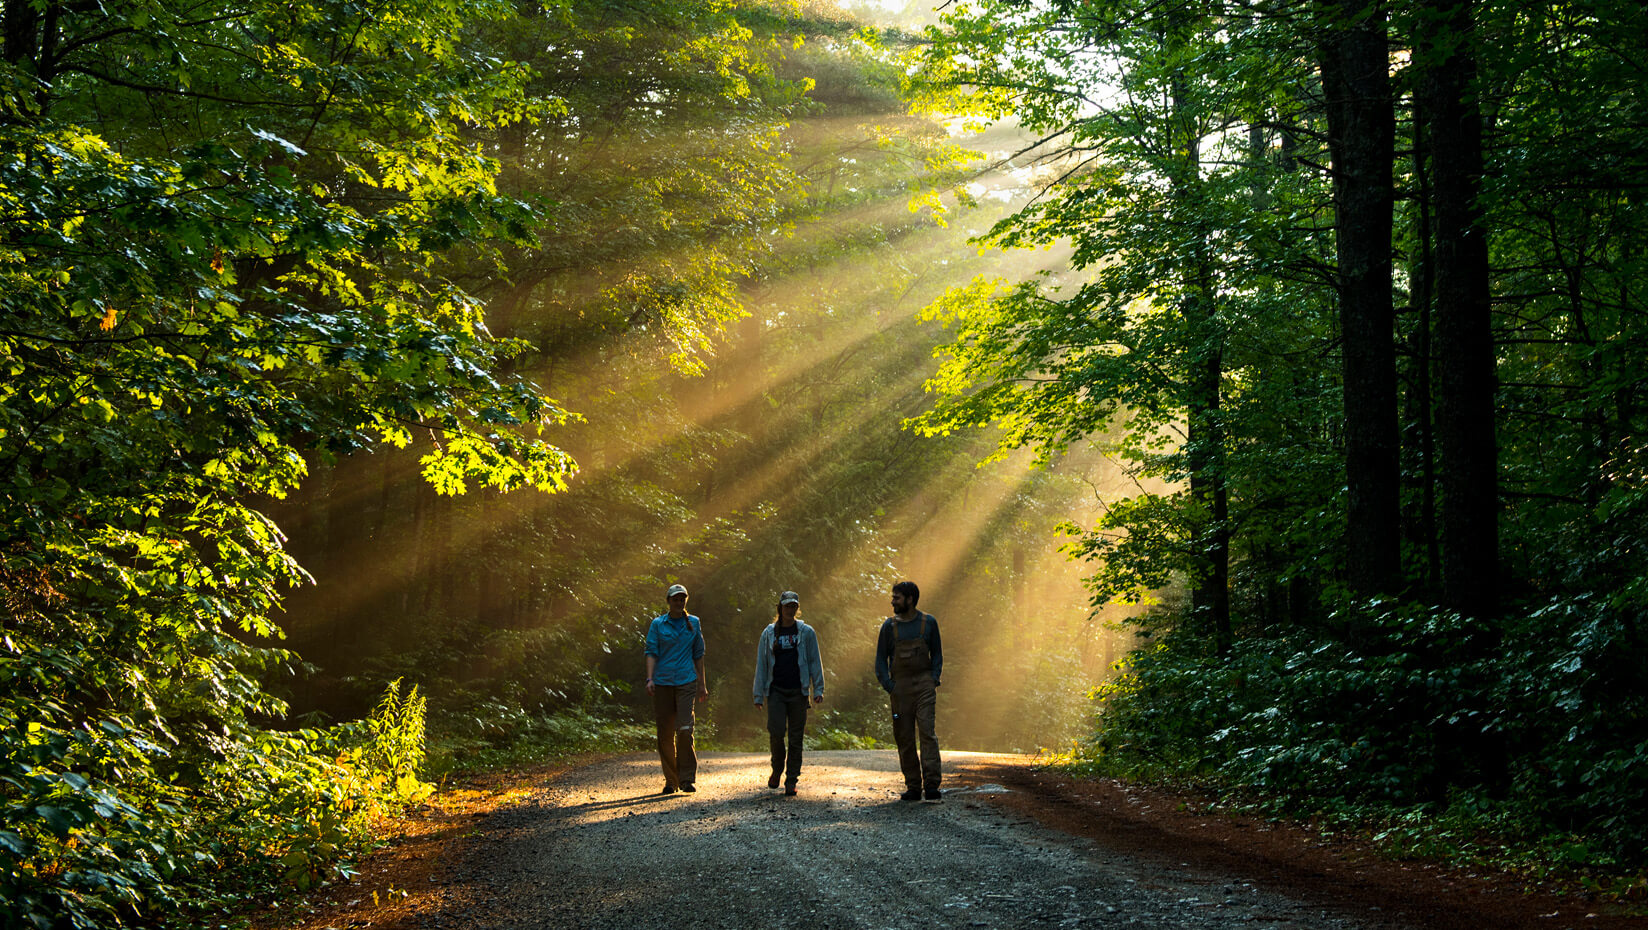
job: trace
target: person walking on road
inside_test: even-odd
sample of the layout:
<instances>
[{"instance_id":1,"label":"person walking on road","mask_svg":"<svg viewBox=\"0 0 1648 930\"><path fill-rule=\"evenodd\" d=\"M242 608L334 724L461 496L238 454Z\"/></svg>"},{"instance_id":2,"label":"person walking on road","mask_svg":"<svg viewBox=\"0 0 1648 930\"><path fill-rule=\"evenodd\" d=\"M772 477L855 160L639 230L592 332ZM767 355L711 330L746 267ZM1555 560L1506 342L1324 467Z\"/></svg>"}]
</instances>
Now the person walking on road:
<instances>
[{"instance_id":1,"label":"person walking on road","mask_svg":"<svg viewBox=\"0 0 1648 930\"><path fill-rule=\"evenodd\" d=\"M795 796L802 762L804 729L809 709L823 701L824 676L816 634L812 627L799 620L799 595L792 590L780 594L775 621L763 630L758 644L754 680L754 702L756 707L766 706L771 755L771 772L767 787L777 788L782 774L785 796Z\"/></svg>"},{"instance_id":2,"label":"person walking on road","mask_svg":"<svg viewBox=\"0 0 1648 930\"><path fill-rule=\"evenodd\" d=\"M906 788L901 800L935 803L941 801L941 759L936 733L936 690L940 684L943 660L937 619L916 609L920 593L915 583L903 580L892 587L890 602L895 615L885 619L880 629L876 651L876 676L889 695L894 735Z\"/></svg>"},{"instance_id":3,"label":"person walking on road","mask_svg":"<svg viewBox=\"0 0 1648 930\"><path fill-rule=\"evenodd\" d=\"M710 695L704 672L705 645L699 618L686 612L688 593L684 585L674 584L667 591L668 611L651 621L646 640L646 689L652 697L657 724L657 746L665 780L662 793L694 792L697 763L694 745L694 700L707 701Z\"/></svg>"}]
</instances>

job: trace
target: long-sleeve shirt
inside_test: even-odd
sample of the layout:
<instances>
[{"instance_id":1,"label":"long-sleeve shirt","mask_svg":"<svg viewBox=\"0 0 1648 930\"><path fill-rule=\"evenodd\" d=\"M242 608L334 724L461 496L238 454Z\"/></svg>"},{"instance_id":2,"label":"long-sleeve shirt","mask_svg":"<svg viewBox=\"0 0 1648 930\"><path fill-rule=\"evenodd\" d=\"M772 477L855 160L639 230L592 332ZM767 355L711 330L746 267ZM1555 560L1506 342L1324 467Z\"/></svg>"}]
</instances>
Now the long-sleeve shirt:
<instances>
[{"instance_id":1,"label":"long-sleeve shirt","mask_svg":"<svg viewBox=\"0 0 1648 930\"><path fill-rule=\"evenodd\" d=\"M877 642L875 668L877 677L884 689L890 692L894 689L890 662L895 638L901 640L916 639L920 634L922 617L926 617L926 639L931 658L932 679L936 687L940 682L943 661L940 635L936 618L917 611L911 620L902 620L895 616L887 618L881 627Z\"/></svg>"},{"instance_id":2,"label":"long-sleeve shirt","mask_svg":"<svg viewBox=\"0 0 1648 930\"><path fill-rule=\"evenodd\" d=\"M676 619L665 613L652 621L647 634L645 655L657 658L652 674L655 685L676 686L691 684L697 681L695 662L704 658L705 648L699 618L690 614Z\"/></svg>"},{"instance_id":3,"label":"long-sleeve shirt","mask_svg":"<svg viewBox=\"0 0 1648 930\"><path fill-rule=\"evenodd\" d=\"M797 620L797 656L802 692L818 698L823 698L824 678L820 653L815 631L809 625ZM762 633L758 645L753 692L755 701L764 702L772 686L775 660L774 651L774 639L777 634L776 624L769 624Z\"/></svg>"}]
</instances>

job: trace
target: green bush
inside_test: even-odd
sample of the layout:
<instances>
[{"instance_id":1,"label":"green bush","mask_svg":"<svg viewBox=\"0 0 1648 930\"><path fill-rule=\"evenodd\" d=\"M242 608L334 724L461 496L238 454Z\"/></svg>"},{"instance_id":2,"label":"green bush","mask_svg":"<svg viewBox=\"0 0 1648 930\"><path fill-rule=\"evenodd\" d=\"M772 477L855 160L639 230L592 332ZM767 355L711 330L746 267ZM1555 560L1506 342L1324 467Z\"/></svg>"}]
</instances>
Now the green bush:
<instances>
[{"instance_id":1,"label":"green bush","mask_svg":"<svg viewBox=\"0 0 1648 930\"><path fill-rule=\"evenodd\" d=\"M1381 825L1379 836L1405 851L1465 850L1489 835L1488 845L1515 843L1529 860L1640 869L1648 843L1648 698L1637 684L1642 648L1639 617L1600 598L1564 598L1492 627L1440 609L1376 602L1343 611L1318 631L1242 639L1221 655L1193 635L1175 632L1124 662L1120 676L1092 692L1100 707L1099 727L1069 761L1122 775L1197 780L1216 786L1255 790L1294 814L1330 813Z\"/></svg>"},{"instance_id":2,"label":"green bush","mask_svg":"<svg viewBox=\"0 0 1648 930\"><path fill-rule=\"evenodd\" d=\"M0 843L0 913L6 926L93 928L146 925L167 918L183 924L241 906L245 896L282 881L301 887L349 872L347 858L372 845L382 820L432 790L417 777L422 758L423 701L414 688L402 695L396 682L370 718L331 729L280 733L245 728L196 747L157 743L158 723L141 729L132 721L103 720L94 728L57 732L37 723L23 725L29 740L9 742L0 777L6 787Z\"/></svg>"},{"instance_id":3,"label":"green bush","mask_svg":"<svg viewBox=\"0 0 1648 930\"><path fill-rule=\"evenodd\" d=\"M495 700L487 700L437 721L436 732L431 741L433 758L430 767L443 774L540 763L554 758L578 753L635 751L651 747L656 739L653 724L635 722L620 708L600 706L584 707L574 706L547 713L530 711Z\"/></svg>"},{"instance_id":4,"label":"green bush","mask_svg":"<svg viewBox=\"0 0 1648 930\"><path fill-rule=\"evenodd\" d=\"M831 727L818 727L806 735L806 748L816 750L871 750L885 747L885 743L872 736L862 735L844 729Z\"/></svg>"}]
</instances>

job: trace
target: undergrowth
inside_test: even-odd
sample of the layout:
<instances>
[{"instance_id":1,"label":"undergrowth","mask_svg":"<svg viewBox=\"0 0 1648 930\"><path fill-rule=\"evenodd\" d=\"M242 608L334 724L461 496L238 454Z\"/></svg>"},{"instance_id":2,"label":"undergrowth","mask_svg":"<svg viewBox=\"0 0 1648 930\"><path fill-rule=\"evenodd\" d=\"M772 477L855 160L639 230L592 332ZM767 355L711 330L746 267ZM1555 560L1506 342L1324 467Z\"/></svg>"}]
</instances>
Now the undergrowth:
<instances>
[{"instance_id":1,"label":"undergrowth","mask_svg":"<svg viewBox=\"0 0 1648 930\"><path fill-rule=\"evenodd\" d=\"M633 721L625 709L614 707L571 707L547 713L536 713L500 703L488 702L460 715L442 720L430 740L430 772L435 777L534 765L562 757L585 753L638 751L653 747L655 738L653 724Z\"/></svg>"},{"instance_id":2,"label":"undergrowth","mask_svg":"<svg viewBox=\"0 0 1648 930\"><path fill-rule=\"evenodd\" d=\"M250 729L186 755L184 748L124 758L126 779L80 776L73 767L78 749L66 738L53 745L42 735L37 753L9 756L0 774L13 792L4 799L5 828L0 833L0 925L84 930L132 926L203 926L243 910L246 900L277 888L303 888L352 874L351 860L379 842L385 822L433 791L422 778L425 703L416 686L405 690L392 682L369 717L341 725L286 733ZM104 744L119 735L105 729Z\"/></svg>"},{"instance_id":3,"label":"undergrowth","mask_svg":"<svg viewBox=\"0 0 1648 930\"><path fill-rule=\"evenodd\" d=\"M1221 655L1198 636L1172 630L1119 665L1117 677L1090 693L1100 711L1092 736L1050 760L1074 774L1108 776L1187 788L1215 795L1222 806L1308 821L1322 830L1363 835L1390 856L1494 868L1619 901L1643 903L1648 880L1648 698L1636 684L1635 620L1599 601L1571 597L1490 628L1452 612L1375 602L1336 614L1329 628L1239 639Z\"/></svg>"}]
</instances>

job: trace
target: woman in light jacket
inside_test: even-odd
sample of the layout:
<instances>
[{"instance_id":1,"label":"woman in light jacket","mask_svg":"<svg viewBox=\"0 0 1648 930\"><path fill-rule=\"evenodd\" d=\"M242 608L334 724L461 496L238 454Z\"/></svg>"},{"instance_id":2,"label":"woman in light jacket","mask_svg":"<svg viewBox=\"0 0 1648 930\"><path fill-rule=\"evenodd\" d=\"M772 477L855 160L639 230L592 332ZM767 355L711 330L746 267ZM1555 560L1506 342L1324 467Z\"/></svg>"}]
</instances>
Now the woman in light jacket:
<instances>
[{"instance_id":1,"label":"woman in light jacket","mask_svg":"<svg viewBox=\"0 0 1648 930\"><path fill-rule=\"evenodd\" d=\"M801 766L804 730L808 709L823 701L824 677L816 634L813 628L799 620L799 595L792 591L784 591L780 597L775 621L763 630L758 645L754 682L754 703L758 707L766 706L771 750L771 773L767 787L777 788L783 775L785 796L795 796Z\"/></svg>"}]
</instances>

